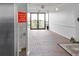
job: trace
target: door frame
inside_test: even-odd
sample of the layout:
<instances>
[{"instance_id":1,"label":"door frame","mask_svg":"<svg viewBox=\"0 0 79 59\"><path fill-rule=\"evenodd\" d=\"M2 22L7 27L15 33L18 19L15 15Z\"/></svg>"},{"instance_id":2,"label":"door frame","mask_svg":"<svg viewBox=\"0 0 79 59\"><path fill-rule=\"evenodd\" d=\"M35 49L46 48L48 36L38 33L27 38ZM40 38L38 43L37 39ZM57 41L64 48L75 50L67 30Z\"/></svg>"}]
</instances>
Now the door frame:
<instances>
[{"instance_id":1,"label":"door frame","mask_svg":"<svg viewBox=\"0 0 79 59\"><path fill-rule=\"evenodd\" d=\"M46 13L44 12L30 12L30 29L33 30L42 30L46 29ZM31 24L32 18L32 14L37 14L37 28L32 28L32 22ZM44 14L44 28L39 28L39 14Z\"/></svg>"}]
</instances>

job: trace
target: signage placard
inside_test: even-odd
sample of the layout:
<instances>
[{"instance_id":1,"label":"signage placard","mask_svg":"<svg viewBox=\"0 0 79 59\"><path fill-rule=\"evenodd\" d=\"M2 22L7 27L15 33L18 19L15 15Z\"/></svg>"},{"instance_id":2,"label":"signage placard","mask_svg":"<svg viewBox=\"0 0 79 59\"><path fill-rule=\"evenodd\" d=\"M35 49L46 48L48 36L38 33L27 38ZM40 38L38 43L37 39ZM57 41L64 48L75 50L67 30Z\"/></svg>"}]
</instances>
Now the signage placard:
<instances>
[{"instance_id":1,"label":"signage placard","mask_svg":"<svg viewBox=\"0 0 79 59\"><path fill-rule=\"evenodd\" d=\"M25 23L27 19L26 20L27 14L26 12L18 12L18 23Z\"/></svg>"}]
</instances>

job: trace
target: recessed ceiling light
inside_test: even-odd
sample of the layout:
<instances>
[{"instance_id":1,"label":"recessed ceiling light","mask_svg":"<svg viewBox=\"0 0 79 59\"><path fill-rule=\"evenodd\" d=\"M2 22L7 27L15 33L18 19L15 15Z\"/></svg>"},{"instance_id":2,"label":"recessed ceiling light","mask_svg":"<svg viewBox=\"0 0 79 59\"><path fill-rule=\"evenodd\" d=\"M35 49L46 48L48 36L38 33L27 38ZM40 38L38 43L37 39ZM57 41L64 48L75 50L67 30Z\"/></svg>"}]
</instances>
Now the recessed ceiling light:
<instances>
[{"instance_id":1,"label":"recessed ceiling light","mask_svg":"<svg viewBox=\"0 0 79 59\"><path fill-rule=\"evenodd\" d=\"M56 12L57 11L60 9L56 8Z\"/></svg>"}]
</instances>

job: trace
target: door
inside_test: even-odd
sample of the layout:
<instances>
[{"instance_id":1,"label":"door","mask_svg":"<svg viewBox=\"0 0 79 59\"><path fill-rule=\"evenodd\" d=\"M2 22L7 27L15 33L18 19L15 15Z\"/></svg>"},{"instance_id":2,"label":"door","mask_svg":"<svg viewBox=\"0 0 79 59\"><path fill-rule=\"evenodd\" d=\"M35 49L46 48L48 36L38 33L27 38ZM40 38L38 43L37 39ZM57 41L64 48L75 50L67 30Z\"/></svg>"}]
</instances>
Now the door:
<instances>
[{"instance_id":1,"label":"door","mask_svg":"<svg viewBox=\"0 0 79 59\"><path fill-rule=\"evenodd\" d=\"M38 28L37 25L37 15L38 14L34 13L32 14L31 15L31 21L30 19L31 25L30 23L31 27L30 25L31 29L37 29Z\"/></svg>"},{"instance_id":2,"label":"door","mask_svg":"<svg viewBox=\"0 0 79 59\"><path fill-rule=\"evenodd\" d=\"M37 28L41 29L45 29L45 14L43 13L39 13L38 16L38 23L39 27Z\"/></svg>"},{"instance_id":3,"label":"door","mask_svg":"<svg viewBox=\"0 0 79 59\"><path fill-rule=\"evenodd\" d=\"M14 56L14 4L10 4L4 3L6 4L0 4L0 11L1 9L0 14L0 56Z\"/></svg>"},{"instance_id":4,"label":"door","mask_svg":"<svg viewBox=\"0 0 79 59\"><path fill-rule=\"evenodd\" d=\"M30 29L45 29L46 24L45 17L45 13L31 13L30 16Z\"/></svg>"}]
</instances>

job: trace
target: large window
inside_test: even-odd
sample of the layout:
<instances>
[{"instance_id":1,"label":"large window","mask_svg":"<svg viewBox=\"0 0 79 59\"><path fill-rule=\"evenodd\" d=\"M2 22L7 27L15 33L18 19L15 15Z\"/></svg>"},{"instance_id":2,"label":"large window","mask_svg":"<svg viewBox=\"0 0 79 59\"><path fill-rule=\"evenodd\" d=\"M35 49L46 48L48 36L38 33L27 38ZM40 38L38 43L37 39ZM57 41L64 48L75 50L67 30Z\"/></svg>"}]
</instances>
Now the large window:
<instances>
[{"instance_id":1,"label":"large window","mask_svg":"<svg viewBox=\"0 0 79 59\"><path fill-rule=\"evenodd\" d=\"M48 25L48 13L43 13L45 12L41 13L31 12L32 13L28 13L28 28L33 29L46 29Z\"/></svg>"}]
</instances>

